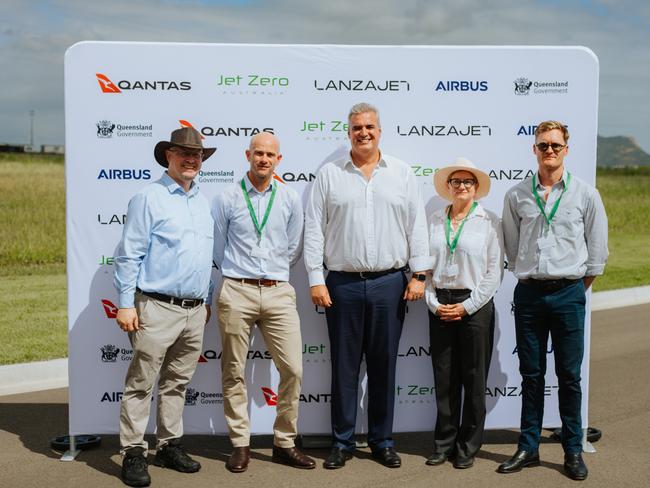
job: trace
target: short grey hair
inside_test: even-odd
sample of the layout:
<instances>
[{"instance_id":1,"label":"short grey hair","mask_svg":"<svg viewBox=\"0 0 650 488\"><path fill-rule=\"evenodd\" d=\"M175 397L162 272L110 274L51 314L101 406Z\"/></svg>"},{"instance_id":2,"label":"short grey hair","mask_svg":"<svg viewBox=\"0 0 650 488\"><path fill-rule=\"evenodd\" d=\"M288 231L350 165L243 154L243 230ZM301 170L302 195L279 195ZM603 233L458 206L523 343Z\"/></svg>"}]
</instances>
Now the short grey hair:
<instances>
[{"instance_id":1,"label":"short grey hair","mask_svg":"<svg viewBox=\"0 0 650 488\"><path fill-rule=\"evenodd\" d=\"M377 108L373 105L365 102L354 104L351 108L348 115L348 124L352 116L358 114L367 113L371 112L375 114L377 118L377 123L379 127L381 126L380 121L379 112Z\"/></svg>"}]
</instances>

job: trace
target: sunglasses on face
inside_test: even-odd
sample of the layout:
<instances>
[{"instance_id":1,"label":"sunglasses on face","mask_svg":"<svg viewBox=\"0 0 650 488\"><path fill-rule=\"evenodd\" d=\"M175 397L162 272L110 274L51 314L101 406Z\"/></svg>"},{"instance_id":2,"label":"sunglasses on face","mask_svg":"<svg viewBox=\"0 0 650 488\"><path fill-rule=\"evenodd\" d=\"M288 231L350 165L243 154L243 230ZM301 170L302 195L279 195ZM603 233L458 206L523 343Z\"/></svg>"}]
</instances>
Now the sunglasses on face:
<instances>
[{"instance_id":1,"label":"sunglasses on face","mask_svg":"<svg viewBox=\"0 0 650 488\"><path fill-rule=\"evenodd\" d=\"M549 144L544 142L536 144L535 143L535 147L541 152L545 152L547 151L549 147L553 150L553 152L557 154L558 153L566 147L567 146L559 143L553 143Z\"/></svg>"}]
</instances>

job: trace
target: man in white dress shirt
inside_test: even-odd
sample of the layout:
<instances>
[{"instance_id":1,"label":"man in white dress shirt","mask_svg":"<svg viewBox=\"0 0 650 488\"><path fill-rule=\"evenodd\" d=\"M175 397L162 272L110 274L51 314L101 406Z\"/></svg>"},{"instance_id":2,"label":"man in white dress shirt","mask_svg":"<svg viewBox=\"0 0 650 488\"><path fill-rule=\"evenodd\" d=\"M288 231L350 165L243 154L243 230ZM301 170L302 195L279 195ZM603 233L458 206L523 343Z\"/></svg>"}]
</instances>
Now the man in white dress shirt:
<instances>
[{"instance_id":1,"label":"man in white dress shirt","mask_svg":"<svg viewBox=\"0 0 650 488\"><path fill-rule=\"evenodd\" d=\"M425 271L430 268L425 212L418 183L409 165L379 151L381 131L378 110L370 104L361 103L352 107L348 117L351 148L349 156L324 165L318 172L306 210L304 259L308 273L312 300L315 305L325 307L331 348L332 376L332 397L331 414L333 441L332 450L323 467L329 469L342 468L356 447L354 438L358 398L357 386L361 360L365 354L368 379L368 442L374 458L387 467L399 467L402 461L395 451L392 435L396 360L407 300L419 300L424 294ZM414 272L409 280L404 273L407 267ZM326 280L324 274L324 268L330 270Z\"/></svg>"}]
</instances>

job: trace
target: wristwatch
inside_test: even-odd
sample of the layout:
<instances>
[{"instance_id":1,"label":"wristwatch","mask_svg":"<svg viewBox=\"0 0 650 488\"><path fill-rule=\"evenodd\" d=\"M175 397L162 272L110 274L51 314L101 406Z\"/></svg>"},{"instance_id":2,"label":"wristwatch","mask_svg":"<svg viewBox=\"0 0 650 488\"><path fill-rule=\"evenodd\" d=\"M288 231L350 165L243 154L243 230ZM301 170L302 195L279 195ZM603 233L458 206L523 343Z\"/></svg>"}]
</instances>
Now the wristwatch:
<instances>
[{"instance_id":1,"label":"wristwatch","mask_svg":"<svg viewBox=\"0 0 650 488\"><path fill-rule=\"evenodd\" d=\"M424 282L426 281L426 274L424 273L414 273L412 276L412 278L416 279L417 281Z\"/></svg>"}]
</instances>

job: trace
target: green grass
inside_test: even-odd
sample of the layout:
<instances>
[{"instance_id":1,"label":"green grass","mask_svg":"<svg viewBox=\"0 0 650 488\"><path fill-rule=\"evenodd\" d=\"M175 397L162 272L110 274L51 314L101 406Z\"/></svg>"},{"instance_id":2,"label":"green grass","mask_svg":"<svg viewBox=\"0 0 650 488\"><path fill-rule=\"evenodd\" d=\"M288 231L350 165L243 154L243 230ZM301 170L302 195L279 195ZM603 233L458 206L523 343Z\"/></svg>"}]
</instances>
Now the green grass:
<instances>
[{"instance_id":1,"label":"green grass","mask_svg":"<svg viewBox=\"0 0 650 488\"><path fill-rule=\"evenodd\" d=\"M604 275L596 280L594 284L595 291L600 291L646 285L650 284L650 198L650 167L634 169L599 169L597 173L597 186L603 199L608 216L609 230L609 248L610 254Z\"/></svg>"},{"instance_id":2,"label":"green grass","mask_svg":"<svg viewBox=\"0 0 650 488\"><path fill-rule=\"evenodd\" d=\"M63 158L59 156L0 154L0 308L3 312L0 318L0 365L65 357L67 353L67 297L65 275L65 199ZM650 168L620 170L614 169L597 170L597 185L602 195L609 218L610 240L610 255L605 275L596 280L594 288L599 291L650 284Z\"/></svg>"}]
</instances>

